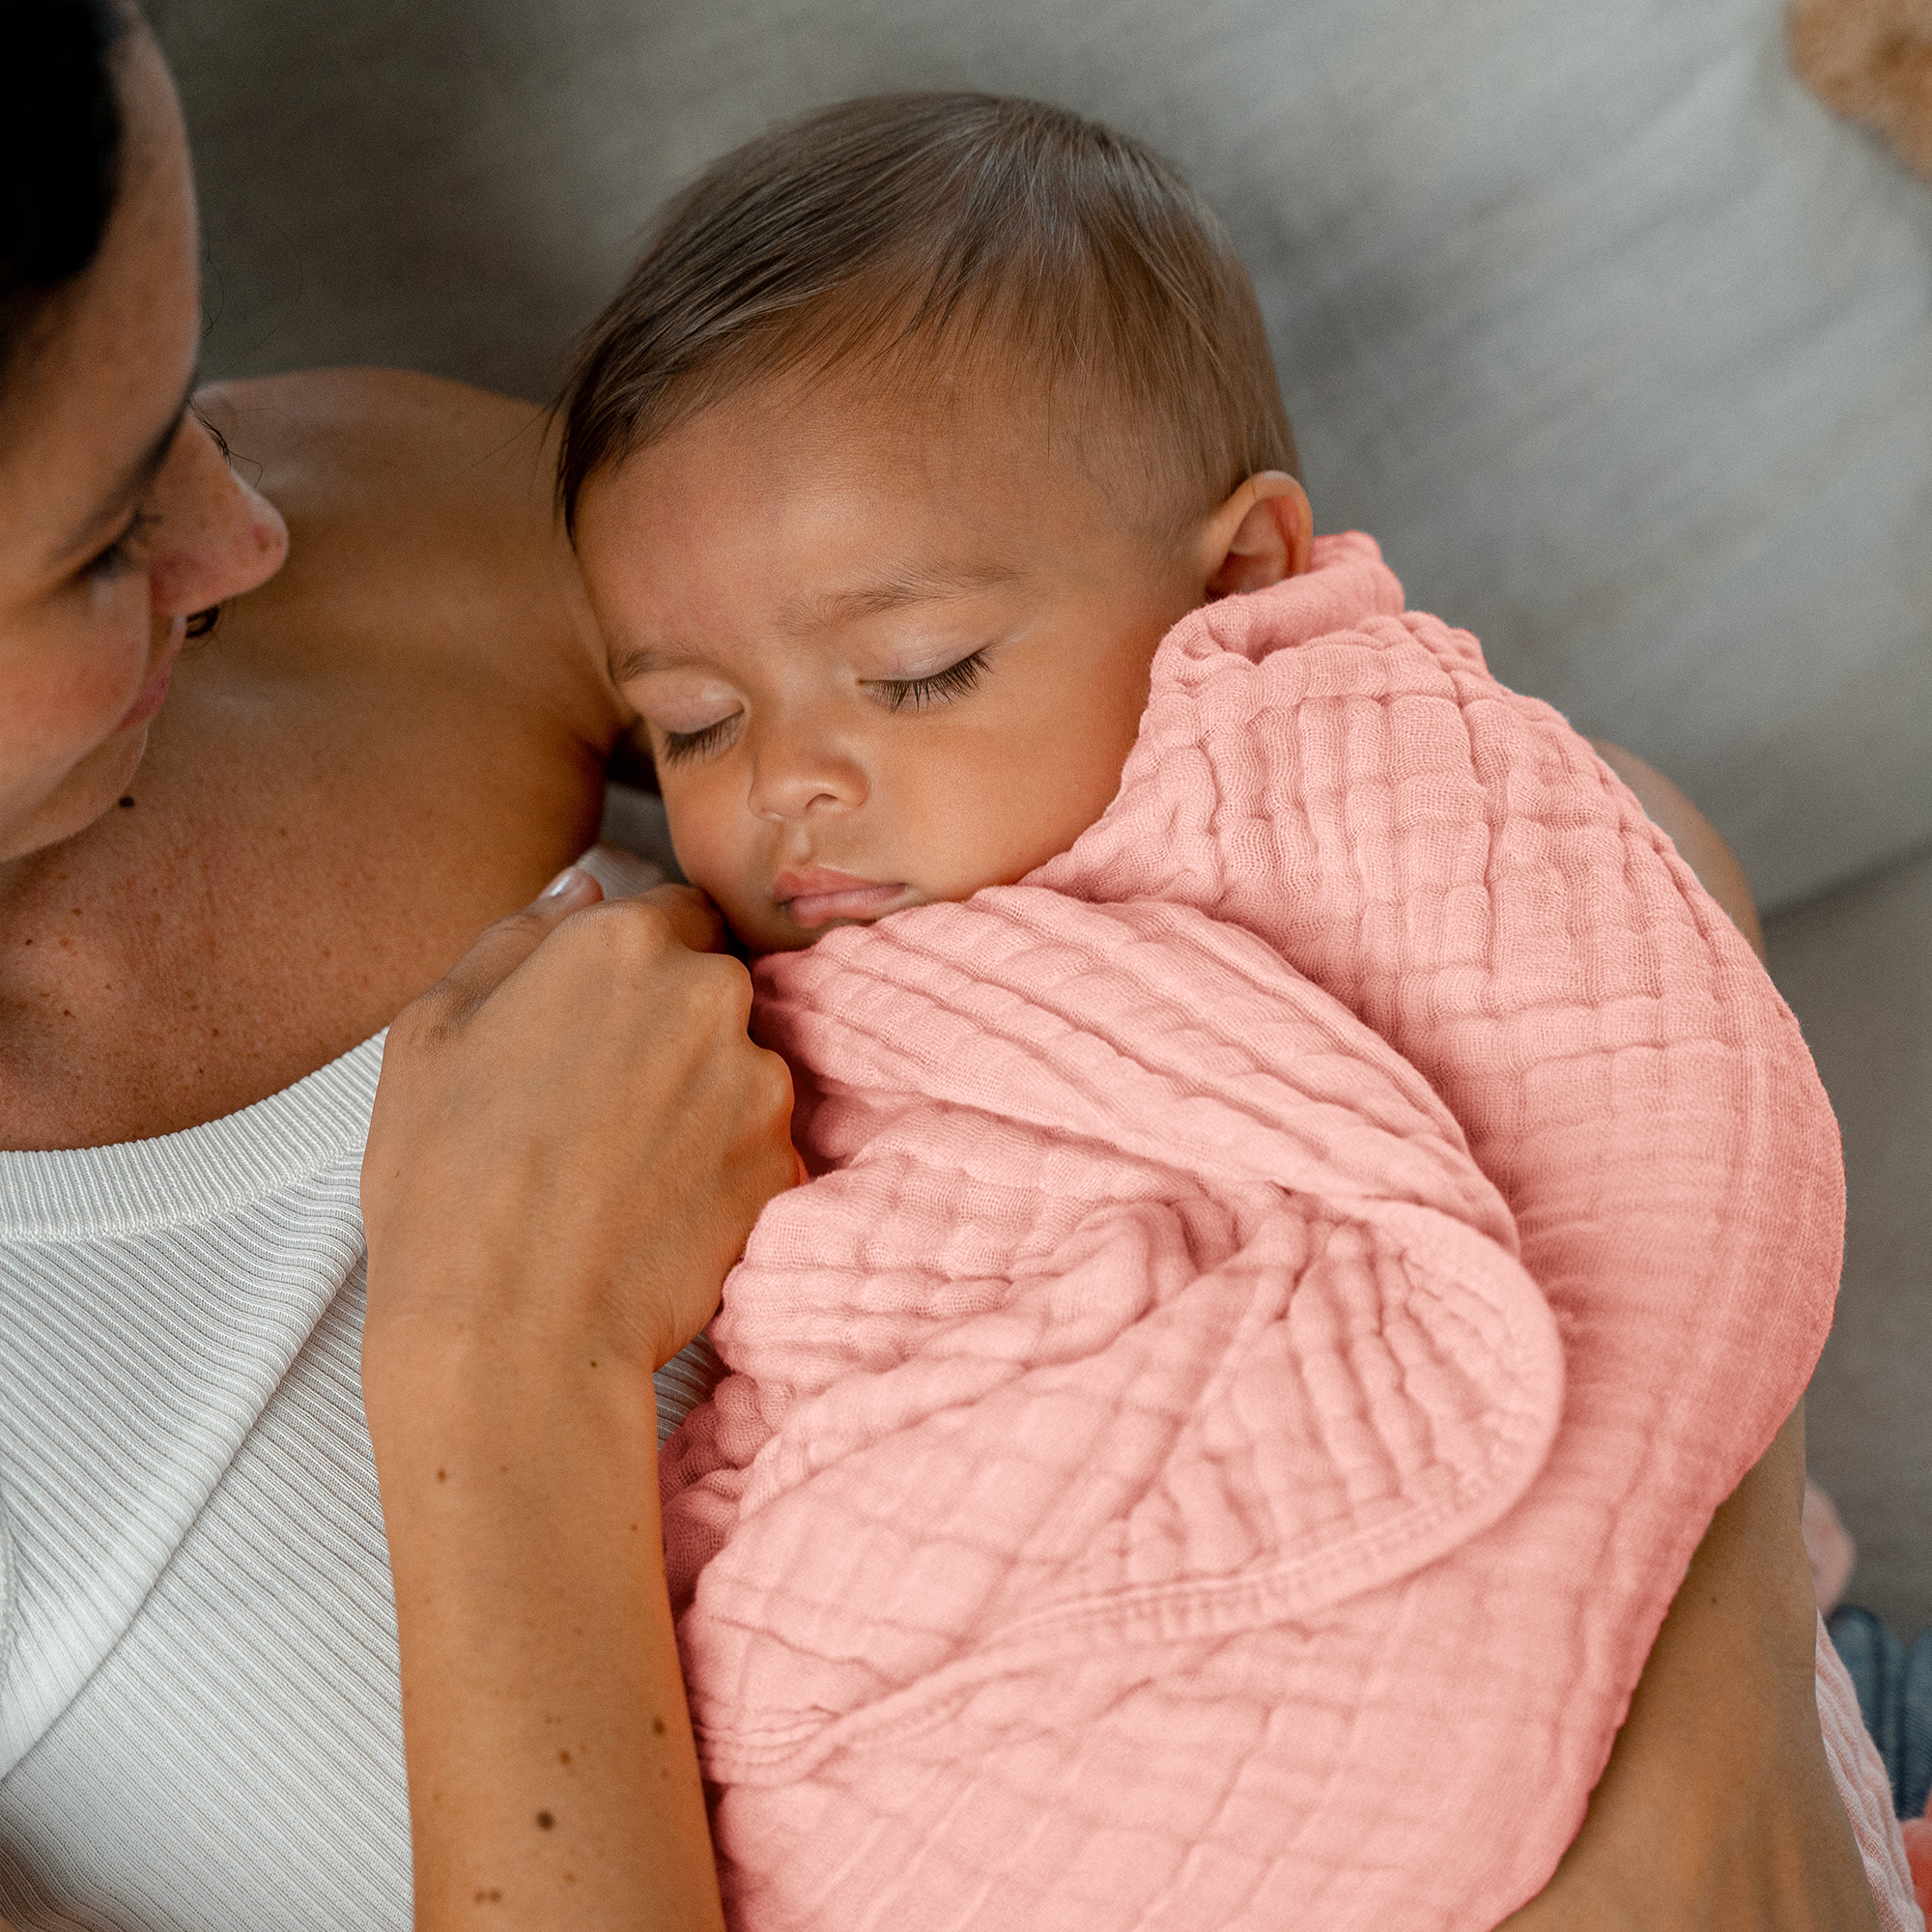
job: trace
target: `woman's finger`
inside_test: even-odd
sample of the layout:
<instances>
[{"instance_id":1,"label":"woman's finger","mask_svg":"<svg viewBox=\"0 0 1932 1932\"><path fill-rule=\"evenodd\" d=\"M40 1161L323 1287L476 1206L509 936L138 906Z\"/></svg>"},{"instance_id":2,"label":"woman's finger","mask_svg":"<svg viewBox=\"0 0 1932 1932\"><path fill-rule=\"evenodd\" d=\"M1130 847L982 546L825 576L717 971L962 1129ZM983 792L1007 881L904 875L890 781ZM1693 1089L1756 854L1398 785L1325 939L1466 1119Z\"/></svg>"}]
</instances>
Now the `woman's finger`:
<instances>
[{"instance_id":1,"label":"woman's finger","mask_svg":"<svg viewBox=\"0 0 1932 1932\"><path fill-rule=\"evenodd\" d=\"M450 971L415 1003L416 1012L431 1025L450 1025L474 1011L530 954L565 918L600 901L602 889L589 872L574 865L563 869L528 906L491 924Z\"/></svg>"},{"instance_id":2,"label":"woman's finger","mask_svg":"<svg viewBox=\"0 0 1932 1932\"><path fill-rule=\"evenodd\" d=\"M391 1023L364 1156L362 1195L370 1260L365 1351L373 1343L377 1375L411 1378L479 1334L522 1335L526 1347L589 1360L637 1359L647 1370L680 1348L716 1309L719 1287L767 1200L798 1179L787 1132L792 1092L784 1064L747 1036L752 981L743 964L722 953L723 924L707 897L685 887L597 904L598 887L566 873L542 899L490 929L447 977Z\"/></svg>"},{"instance_id":3,"label":"woman's finger","mask_svg":"<svg viewBox=\"0 0 1932 1932\"><path fill-rule=\"evenodd\" d=\"M672 936L692 952L714 952L723 950L725 940L724 923L714 902L702 891L687 886L665 885L640 895L640 902L657 908L668 923Z\"/></svg>"}]
</instances>

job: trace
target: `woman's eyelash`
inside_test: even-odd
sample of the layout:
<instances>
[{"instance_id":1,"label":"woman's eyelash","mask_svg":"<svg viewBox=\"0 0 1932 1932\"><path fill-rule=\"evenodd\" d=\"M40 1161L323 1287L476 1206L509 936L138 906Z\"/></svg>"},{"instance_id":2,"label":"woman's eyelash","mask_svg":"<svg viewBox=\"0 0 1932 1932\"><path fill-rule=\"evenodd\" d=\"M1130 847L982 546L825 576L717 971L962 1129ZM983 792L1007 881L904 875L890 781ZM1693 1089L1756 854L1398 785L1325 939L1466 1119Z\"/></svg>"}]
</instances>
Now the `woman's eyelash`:
<instances>
[{"instance_id":1,"label":"woman's eyelash","mask_svg":"<svg viewBox=\"0 0 1932 1932\"><path fill-rule=\"evenodd\" d=\"M987 668L983 647L940 671L919 678L899 680L875 680L873 687L883 697L889 709L896 712L909 704L915 709L960 696L973 690Z\"/></svg>"},{"instance_id":2,"label":"woman's eyelash","mask_svg":"<svg viewBox=\"0 0 1932 1932\"><path fill-rule=\"evenodd\" d=\"M718 748L737 721L737 714L733 714L695 732L679 733L661 729L657 758L662 763L675 766L699 759Z\"/></svg>"},{"instance_id":3,"label":"woman's eyelash","mask_svg":"<svg viewBox=\"0 0 1932 1932\"><path fill-rule=\"evenodd\" d=\"M103 582L111 580L133 565L141 538L160 520L156 514L142 508L136 512L117 537L82 568L82 576L92 582Z\"/></svg>"}]
</instances>

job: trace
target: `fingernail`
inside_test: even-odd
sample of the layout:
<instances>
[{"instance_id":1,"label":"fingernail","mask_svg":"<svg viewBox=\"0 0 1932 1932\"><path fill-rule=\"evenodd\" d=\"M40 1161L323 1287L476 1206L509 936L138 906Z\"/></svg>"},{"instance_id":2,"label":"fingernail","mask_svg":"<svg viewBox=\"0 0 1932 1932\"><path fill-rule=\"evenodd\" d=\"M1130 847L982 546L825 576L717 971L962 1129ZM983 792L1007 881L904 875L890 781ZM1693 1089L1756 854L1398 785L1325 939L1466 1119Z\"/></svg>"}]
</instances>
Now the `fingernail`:
<instances>
[{"instance_id":1,"label":"fingernail","mask_svg":"<svg viewBox=\"0 0 1932 1932\"><path fill-rule=\"evenodd\" d=\"M548 884L539 897L539 902L564 896L587 883L590 876L576 865L565 867Z\"/></svg>"}]
</instances>

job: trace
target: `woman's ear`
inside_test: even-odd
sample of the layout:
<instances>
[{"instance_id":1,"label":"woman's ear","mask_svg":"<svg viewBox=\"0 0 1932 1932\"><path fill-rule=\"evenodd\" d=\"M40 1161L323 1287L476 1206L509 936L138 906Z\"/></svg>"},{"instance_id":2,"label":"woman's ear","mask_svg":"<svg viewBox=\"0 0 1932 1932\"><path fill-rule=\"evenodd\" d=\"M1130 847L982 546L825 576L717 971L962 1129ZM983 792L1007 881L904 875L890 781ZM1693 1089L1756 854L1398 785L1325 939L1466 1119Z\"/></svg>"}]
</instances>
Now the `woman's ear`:
<instances>
[{"instance_id":1,"label":"woman's ear","mask_svg":"<svg viewBox=\"0 0 1932 1932\"><path fill-rule=\"evenodd\" d=\"M1208 600L1263 589L1308 570L1312 542L1312 507L1303 486L1286 471L1268 470L1256 473L1239 486L1208 522L1207 540L1210 565L1204 591Z\"/></svg>"}]
</instances>

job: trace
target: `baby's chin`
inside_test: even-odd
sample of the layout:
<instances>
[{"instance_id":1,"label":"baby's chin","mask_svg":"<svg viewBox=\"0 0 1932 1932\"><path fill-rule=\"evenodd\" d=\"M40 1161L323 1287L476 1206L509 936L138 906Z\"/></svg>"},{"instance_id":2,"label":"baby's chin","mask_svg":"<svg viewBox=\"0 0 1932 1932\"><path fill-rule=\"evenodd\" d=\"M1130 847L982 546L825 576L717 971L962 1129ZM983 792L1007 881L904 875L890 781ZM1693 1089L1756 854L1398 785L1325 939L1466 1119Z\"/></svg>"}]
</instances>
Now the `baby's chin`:
<instances>
[{"instance_id":1,"label":"baby's chin","mask_svg":"<svg viewBox=\"0 0 1932 1932\"><path fill-rule=\"evenodd\" d=\"M782 906L769 901L749 918L728 907L723 908L727 924L744 952L752 957L807 950L833 931L871 925L916 905L935 902L920 893L876 913L833 917L804 924L790 918Z\"/></svg>"},{"instance_id":2,"label":"baby's chin","mask_svg":"<svg viewBox=\"0 0 1932 1932\"><path fill-rule=\"evenodd\" d=\"M838 918L806 928L795 924L781 914L754 926L741 922L727 914L727 923L746 952L753 957L807 950L831 932L845 928L869 925L887 915L878 915L871 918Z\"/></svg>"}]
</instances>

